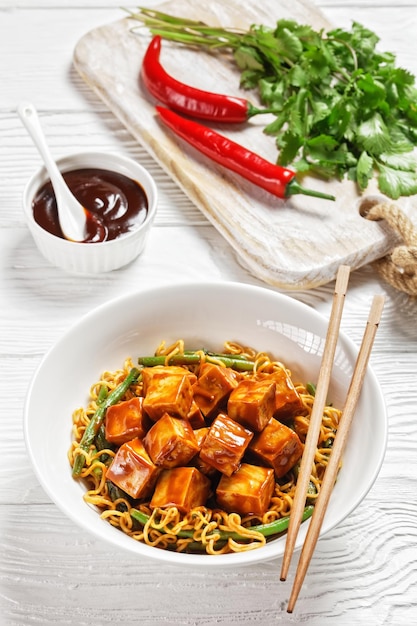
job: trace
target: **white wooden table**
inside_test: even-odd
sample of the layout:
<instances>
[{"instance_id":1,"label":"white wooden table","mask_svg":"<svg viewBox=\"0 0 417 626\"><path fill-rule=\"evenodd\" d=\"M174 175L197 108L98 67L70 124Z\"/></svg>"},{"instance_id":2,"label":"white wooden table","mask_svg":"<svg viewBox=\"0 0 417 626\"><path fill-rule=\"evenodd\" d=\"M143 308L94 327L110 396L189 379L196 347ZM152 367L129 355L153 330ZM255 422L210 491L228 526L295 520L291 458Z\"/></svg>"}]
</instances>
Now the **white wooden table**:
<instances>
[{"instance_id":1,"label":"white wooden table","mask_svg":"<svg viewBox=\"0 0 417 626\"><path fill-rule=\"evenodd\" d=\"M386 457L378 479L363 503L349 518L319 542L293 615L286 614L290 586L279 581L279 562L231 571L187 571L138 561L94 540L62 515L37 482L26 453L22 429L22 414L27 386L41 358L68 327L96 305L137 288L170 283L177 279L213 279L262 284L242 267L231 248L80 79L71 65L75 42L90 29L124 16L115 0L0 0L0 364L1 370L0 477L0 625L137 624L152 626L179 624L185 626L303 624L310 626L405 625L417 624L417 301L386 285L369 266L353 273L341 327L359 344L372 293L386 293L386 306L371 361L385 394L389 420L389 439ZM49 265L39 254L25 224L21 206L22 188L39 162L38 154L15 113L17 103L22 99L34 101L55 156L86 148L117 152L140 159L154 175L160 188L160 208L147 250L139 260L123 270L94 278L74 278ZM396 52L399 64L416 73L417 0L359 0L317 0L317 4L335 25L348 27L353 18L380 34L382 49ZM289 294L328 316L333 286Z\"/></svg>"}]
</instances>

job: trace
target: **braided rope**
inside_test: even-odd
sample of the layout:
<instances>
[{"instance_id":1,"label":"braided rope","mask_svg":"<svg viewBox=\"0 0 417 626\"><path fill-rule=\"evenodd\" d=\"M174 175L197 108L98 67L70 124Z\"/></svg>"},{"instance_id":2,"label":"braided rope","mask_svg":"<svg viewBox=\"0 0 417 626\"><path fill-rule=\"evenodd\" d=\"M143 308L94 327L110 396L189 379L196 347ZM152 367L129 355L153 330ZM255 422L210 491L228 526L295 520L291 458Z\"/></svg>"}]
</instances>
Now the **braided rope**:
<instances>
[{"instance_id":1,"label":"braided rope","mask_svg":"<svg viewBox=\"0 0 417 626\"><path fill-rule=\"evenodd\" d=\"M405 244L396 247L386 256L376 261L372 264L383 278L393 287L412 296L417 296L417 230L411 221L400 208L393 204L387 203L381 203L373 206L366 212L365 217L373 221L384 219L389 225L393 229L400 234Z\"/></svg>"}]
</instances>

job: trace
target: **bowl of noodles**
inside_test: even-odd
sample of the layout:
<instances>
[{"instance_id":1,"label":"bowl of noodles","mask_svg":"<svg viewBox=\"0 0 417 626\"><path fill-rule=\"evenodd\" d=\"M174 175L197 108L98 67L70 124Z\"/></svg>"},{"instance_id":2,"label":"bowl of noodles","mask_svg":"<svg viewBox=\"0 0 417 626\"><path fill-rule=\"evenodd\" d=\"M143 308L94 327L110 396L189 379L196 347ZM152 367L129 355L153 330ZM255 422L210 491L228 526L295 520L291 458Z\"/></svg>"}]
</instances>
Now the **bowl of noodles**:
<instances>
[{"instance_id":1,"label":"bowl of noodles","mask_svg":"<svg viewBox=\"0 0 417 626\"><path fill-rule=\"evenodd\" d=\"M282 557L286 531L327 330L327 320L311 308L272 289L236 283L213 282L180 284L137 291L109 302L91 311L73 326L44 357L28 388L24 416L26 446L37 476L46 493L68 517L97 538L136 555L180 565L212 567L238 566ZM383 395L372 368L368 367L342 463L321 529L321 537L343 521L360 504L375 481L384 458L387 436L387 419ZM295 548L301 548L331 449L359 349L343 332L338 341L329 390L302 523Z\"/></svg>"}]
</instances>

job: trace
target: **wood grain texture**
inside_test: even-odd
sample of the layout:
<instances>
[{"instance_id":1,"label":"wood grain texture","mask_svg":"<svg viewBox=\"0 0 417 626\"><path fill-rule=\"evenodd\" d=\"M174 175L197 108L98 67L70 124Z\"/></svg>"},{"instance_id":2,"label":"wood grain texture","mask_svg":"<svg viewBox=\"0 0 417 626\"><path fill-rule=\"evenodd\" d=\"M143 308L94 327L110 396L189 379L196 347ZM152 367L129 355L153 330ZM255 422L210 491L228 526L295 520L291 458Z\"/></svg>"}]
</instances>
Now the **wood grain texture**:
<instances>
[{"instance_id":1,"label":"wood grain texture","mask_svg":"<svg viewBox=\"0 0 417 626\"><path fill-rule=\"evenodd\" d=\"M22 2L0 0L0 228L0 386L1 408L0 431L0 626L98 625L189 626L261 626L302 624L309 626L402 626L417 623L417 507L415 494L417 489L417 326L416 301L384 284L369 265L351 274L341 328L359 345L373 293L383 293L387 299L370 362L383 388L389 420L389 436L385 460L373 488L357 510L319 542L293 616L285 614L294 572L292 567L286 584L279 582L280 562L220 573L184 570L136 560L102 545L64 517L40 487L26 453L22 427L22 413L28 383L45 353L73 323L95 306L137 288L168 284L179 278L193 280L206 279L264 284L244 268L234 250L75 72L72 63L73 47L87 31L120 18L113 0L37 0ZM20 204L24 183L39 164L39 157L14 112L19 98L32 99L39 109L54 153L58 155L82 148L113 150L141 159L157 177L161 198L159 215L144 255L126 269L94 278L74 278L52 267L39 255L24 222ZM353 16L381 34L382 48L398 51L405 65L416 72L416 55L409 43L415 39L417 12L415 0L405 0L400 7L391 0L362 1L322 0L317 4L333 24L348 25ZM313 289L291 292L292 296L328 316L331 307L333 283Z\"/></svg>"}]
</instances>

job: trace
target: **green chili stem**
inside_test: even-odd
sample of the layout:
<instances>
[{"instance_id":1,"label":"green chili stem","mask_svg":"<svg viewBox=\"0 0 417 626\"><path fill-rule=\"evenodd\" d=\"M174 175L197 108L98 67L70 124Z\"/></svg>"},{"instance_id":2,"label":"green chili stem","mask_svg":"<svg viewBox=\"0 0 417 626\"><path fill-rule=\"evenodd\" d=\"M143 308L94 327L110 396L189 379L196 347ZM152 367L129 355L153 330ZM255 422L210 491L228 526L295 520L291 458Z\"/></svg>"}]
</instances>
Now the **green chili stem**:
<instances>
[{"instance_id":1,"label":"green chili stem","mask_svg":"<svg viewBox=\"0 0 417 626\"><path fill-rule=\"evenodd\" d=\"M276 107L264 108L259 108L248 102L248 118L250 118L257 115L263 114L274 113L272 114L277 113L277 111Z\"/></svg>"},{"instance_id":2,"label":"green chili stem","mask_svg":"<svg viewBox=\"0 0 417 626\"><path fill-rule=\"evenodd\" d=\"M83 451L88 452L104 419L107 408L119 402L131 385L139 379L140 371L136 368L132 368L125 379L100 403L85 430L79 446ZM75 477L79 476L85 464L85 458L83 454L78 454L75 459L72 474Z\"/></svg>"},{"instance_id":3,"label":"green chili stem","mask_svg":"<svg viewBox=\"0 0 417 626\"><path fill-rule=\"evenodd\" d=\"M302 187L294 178L288 183L286 190L286 197L291 195L300 194L319 198L334 201L336 200L335 196L318 191Z\"/></svg>"}]
</instances>

